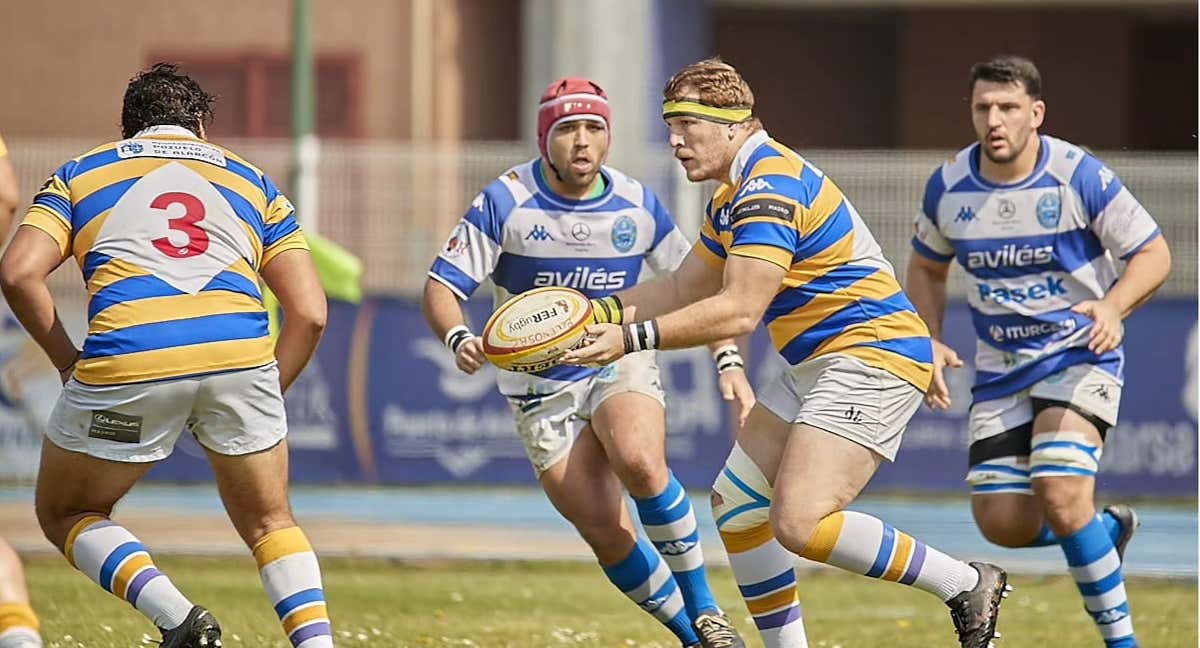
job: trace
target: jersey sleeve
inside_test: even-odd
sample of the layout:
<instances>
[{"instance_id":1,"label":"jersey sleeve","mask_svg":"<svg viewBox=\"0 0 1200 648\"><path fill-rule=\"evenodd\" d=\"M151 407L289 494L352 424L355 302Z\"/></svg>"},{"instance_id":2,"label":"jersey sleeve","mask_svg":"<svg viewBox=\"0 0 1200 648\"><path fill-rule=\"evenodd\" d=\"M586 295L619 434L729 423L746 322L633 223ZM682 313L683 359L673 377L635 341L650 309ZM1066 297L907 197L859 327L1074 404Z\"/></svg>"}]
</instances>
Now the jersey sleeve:
<instances>
[{"instance_id":1,"label":"jersey sleeve","mask_svg":"<svg viewBox=\"0 0 1200 648\"><path fill-rule=\"evenodd\" d=\"M1080 198L1092 231L1099 239L1103 247L1122 259L1127 258L1162 233L1151 216L1124 185L1114 172L1093 156L1088 155L1076 168L1070 185Z\"/></svg>"},{"instance_id":2,"label":"jersey sleeve","mask_svg":"<svg viewBox=\"0 0 1200 648\"><path fill-rule=\"evenodd\" d=\"M669 213L651 190L647 186L644 190L644 207L654 222L654 233L651 245L646 255L646 264L656 272L669 272L675 270L682 262L689 252L691 246L685 237L672 220Z\"/></svg>"},{"instance_id":3,"label":"jersey sleeve","mask_svg":"<svg viewBox=\"0 0 1200 648\"><path fill-rule=\"evenodd\" d=\"M722 268L727 256L727 252L721 242L714 223L713 203L711 199L705 209L705 216L702 220L698 239L692 247L692 252L696 254L707 263L715 267Z\"/></svg>"},{"instance_id":4,"label":"jersey sleeve","mask_svg":"<svg viewBox=\"0 0 1200 648\"><path fill-rule=\"evenodd\" d=\"M494 195L496 191L508 191L501 185L493 184L475 197L470 206L440 250L429 272L429 276L447 286L461 299L467 299L496 268L502 251L503 229L502 221L504 217Z\"/></svg>"},{"instance_id":5,"label":"jersey sleeve","mask_svg":"<svg viewBox=\"0 0 1200 648\"><path fill-rule=\"evenodd\" d=\"M64 260L70 253L73 237L72 224L73 206L69 182L75 162L69 162L58 169L45 181L34 197L32 203L21 224L39 229L51 236L58 245L61 256Z\"/></svg>"},{"instance_id":6,"label":"jersey sleeve","mask_svg":"<svg viewBox=\"0 0 1200 648\"><path fill-rule=\"evenodd\" d=\"M780 174L752 175L735 197L729 216L732 240L729 250L730 254L765 260L786 269L790 268L797 254L800 240L799 221L803 209L799 199L804 191L800 180Z\"/></svg>"},{"instance_id":7,"label":"jersey sleeve","mask_svg":"<svg viewBox=\"0 0 1200 648\"><path fill-rule=\"evenodd\" d=\"M914 251L924 257L937 262L948 262L954 258L954 249L938 227L937 212L938 204L945 189L940 166L927 182L922 203L914 219L912 245Z\"/></svg>"},{"instance_id":8,"label":"jersey sleeve","mask_svg":"<svg viewBox=\"0 0 1200 648\"><path fill-rule=\"evenodd\" d=\"M259 265L260 270L282 252L292 249L310 249L295 216L295 210L293 205L268 177L263 177L267 206L264 216L263 239L263 255Z\"/></svg>"}]
</instances>

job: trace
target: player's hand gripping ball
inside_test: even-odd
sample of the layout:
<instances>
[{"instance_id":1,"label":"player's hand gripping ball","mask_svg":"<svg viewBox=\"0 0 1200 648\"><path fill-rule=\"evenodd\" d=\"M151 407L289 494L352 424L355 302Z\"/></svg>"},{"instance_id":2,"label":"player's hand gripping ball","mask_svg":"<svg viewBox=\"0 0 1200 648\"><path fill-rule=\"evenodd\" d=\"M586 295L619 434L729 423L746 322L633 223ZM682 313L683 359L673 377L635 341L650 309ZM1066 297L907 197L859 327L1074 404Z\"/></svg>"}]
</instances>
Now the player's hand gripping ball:
<instances>
[{"instance_id":1,"label":"player's hand gripping ball","mask_svg":"<svg viewBox=\"0 0 1200 648\"><path fill-rule=\"evenodd\" d=\"M562 287L542 287L517 295L500 306L490 317L483 330L483 343L484 353L488 360L500 369L519 372L532 372L541 371L557 364L562 355L584 343L586 327L593 321L592 305L588 297L576 290Z\"/></svg>"}]
</instances>

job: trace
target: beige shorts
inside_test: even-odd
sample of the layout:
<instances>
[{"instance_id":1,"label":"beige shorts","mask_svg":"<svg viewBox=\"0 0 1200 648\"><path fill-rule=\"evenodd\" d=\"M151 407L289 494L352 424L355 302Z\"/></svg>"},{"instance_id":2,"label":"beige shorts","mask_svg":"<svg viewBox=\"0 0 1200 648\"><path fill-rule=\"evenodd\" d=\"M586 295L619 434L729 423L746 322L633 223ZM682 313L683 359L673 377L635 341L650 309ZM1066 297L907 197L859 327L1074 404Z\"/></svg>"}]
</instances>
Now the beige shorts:
<instances>
[{"instance_id":1,"label":"beige shorts","mask_svg":"<svg viewBox=\"0 0 1200 648\"><path fill-rule=\"evenodd\" d=\"M630 392L646 394L663 404L665 400L659 377L659 372L654 352L640 352L625 356L613 364L604 367L591 377L571 383L553 393L517 398L509 398L518 432L536 475L540 475L568 455L576 436L590 423L593 413L608 398L621 393Z\"/></svg>"},{"instance_id":2,"label":"beige shorts","mask_svg":"<svg viewBox=\"0 0 1200 648\"><path fill-rule=\"evenodd\" d=\"M241 455L268 449L286 437L287 425L277 366L273 363L262 367L189 378L124 385L98 386L81 383L73 379L66 384L51 414L46 431L47 438L59 447L103 459L124 462L153 462L169 457L181 432L187 429L206 448L222 455Z\"/></svg>"},{"instance_id":3,"label":"beige shorts","mask_svg":"<svg viewBox=\"0 0 1200 648\"><path fill-rule=\"evenodd\" d=\"M910 383L887 371L872 367L855 358L841 354L828 354L788 367L759 394L759 402L778 417L794 424L807 424L848 439L873 450L889 460L894 460L909 421L923 401L923 393Z\"/></svg>"}]
</instances>

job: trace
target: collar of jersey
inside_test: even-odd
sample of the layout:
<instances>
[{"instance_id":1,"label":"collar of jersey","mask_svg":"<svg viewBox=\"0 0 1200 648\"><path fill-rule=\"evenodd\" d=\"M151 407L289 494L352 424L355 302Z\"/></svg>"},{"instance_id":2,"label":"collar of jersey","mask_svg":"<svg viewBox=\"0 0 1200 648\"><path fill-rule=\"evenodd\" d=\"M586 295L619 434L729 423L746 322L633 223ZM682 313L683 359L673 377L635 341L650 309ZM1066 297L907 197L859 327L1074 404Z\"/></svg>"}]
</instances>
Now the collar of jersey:
<instances>
[{"instance_id":1,"label":"collar of jersey","mask_svg":"<svg viewBox=\"0 0 1200 648\"><path fill-rule=\"evenodd\" d=\"M600 204L606 201L611 197L613 189L613 180L606 168L602 165L600 171L603 178L604 188L600 195L594 198L581 200L576 200L556 194L544 179L542 173L542 158L533 161L532 174L539 191L548 201L560 206L567 208L588 207Z\"/></svg>"},{"instance_id":2,"label":"collar of jersey","mask_svg":"<svg viewBox=\"0 0 1200 648\"><path fill-rule=\"evenodd\" d=\"M757 148L765 144L770 138L769 134L764 129L755 133L748 138L739 149L730 167L729 183L736 188L740 182L744 167L748 160Z\"/></svg>"},{"instance_id":3,"label":"collar of jersey","mask_svg":"<svg viewBox=\"0 0 1200 648\"><path fill-rule=\"evenodd\" d=\"M1039 159L1033 171L1026 177L1014 183L994 183L983 177L979 167L979 157L982 153L980 145L976 143L968 154L969 169L972 179L985 188L1007 190L1019 189L1026 185L1031 183L1040 177L1046 166L1049 158L1049 148L1045 137L1039 133Z\"/></svg>"},{"instance_id":4,"label":"collar of jersey","mask_svg":"<svg viewBox=\"0 0 1200 648\"><path fill-rule=\"evenodd\" d=\"M133 137L138 138L170 136L186 137L192 139L199 139L195 134L186 128L174 125L159 125L148 127L136 133Z\"/></svg>"}]
</instances>

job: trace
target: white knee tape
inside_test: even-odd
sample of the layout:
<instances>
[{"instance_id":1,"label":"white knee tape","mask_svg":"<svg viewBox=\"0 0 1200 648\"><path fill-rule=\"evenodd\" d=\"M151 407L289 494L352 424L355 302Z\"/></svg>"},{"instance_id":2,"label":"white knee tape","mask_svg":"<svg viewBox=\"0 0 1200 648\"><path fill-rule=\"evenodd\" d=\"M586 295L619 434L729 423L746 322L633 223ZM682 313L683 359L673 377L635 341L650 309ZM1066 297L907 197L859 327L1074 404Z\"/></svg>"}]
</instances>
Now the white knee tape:
<instances>
[{"instance_id":1,"label":"white knee tape","mask_svg":"<svg viewBox=\"0 0 1200 648\"><path fill-rule=\"evenodd\" d=\"M723 531L743 531L758 527L769 521L769 510L773 489L754 461L735 443L724 467L713 484L713 491L718 501L713 504L712 511L718 528Z\"/></svg>"},{"instance_id":2,"label":"white knee tape","mask_svg":"<svg viewBox=\"0 0 1200 648\"><path fill-rule=\"evenodd\" d=\"M1100 447L1094 446L1088 436L1081 433L1058 431L1034 435L1031 442L1030 467L1031 478L1058 476L1095 476L1102 452Z\"/></svg>"},{"instance_id":3,"label":"white knee tape","mask_svg":"<svg viewBox=\"0 0 1200 648\"><path fill-rule=\"evenodd\" d=\"M1030 468L1029 462L1025 457L1009 456L990 459L970 467L966 480L971 487L971 495L983 495L1009 493L1032 495Z\"/></svg>"}]
</instances>

